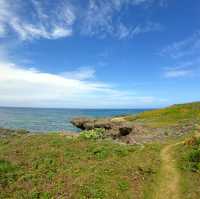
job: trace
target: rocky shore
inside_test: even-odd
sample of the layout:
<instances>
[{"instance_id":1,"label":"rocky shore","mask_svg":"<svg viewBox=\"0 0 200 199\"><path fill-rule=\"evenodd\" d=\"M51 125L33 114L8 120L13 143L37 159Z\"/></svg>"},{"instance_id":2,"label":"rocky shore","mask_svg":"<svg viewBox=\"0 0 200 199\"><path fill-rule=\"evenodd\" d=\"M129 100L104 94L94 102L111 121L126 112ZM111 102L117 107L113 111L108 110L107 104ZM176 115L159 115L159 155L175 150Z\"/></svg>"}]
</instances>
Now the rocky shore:
<instances>
[{"instance_id":1,"label":"rocky shore","mask_svg":"<svg viewBox=\"0 0 200 199\"><path fill-rule=\"evenodd\" d=\"M155 141L161 141L165 140L170 137L179 137L192 131L199 128L198 123L194 121L186 122L181 122L171 125L152 127L148 120L138 120L136 119L132 121L127 120L127 116L122 117L104 118L89 118L85 117L75 118L70 122L78 128L84 131L92 130L100 128L105 130L105 137L110 138L128 144L133 144L150 142Z\"/></svg>"}]
</instances>

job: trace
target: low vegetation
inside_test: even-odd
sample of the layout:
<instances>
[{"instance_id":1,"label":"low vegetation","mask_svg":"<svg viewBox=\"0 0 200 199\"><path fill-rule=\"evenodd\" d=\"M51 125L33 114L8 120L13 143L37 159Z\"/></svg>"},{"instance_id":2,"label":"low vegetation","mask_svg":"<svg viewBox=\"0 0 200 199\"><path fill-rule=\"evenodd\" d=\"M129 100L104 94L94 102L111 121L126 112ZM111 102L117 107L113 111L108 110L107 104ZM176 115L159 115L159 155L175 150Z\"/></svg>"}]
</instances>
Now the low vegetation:
<instances>
[{"instance_id":1,"label":"low vegetation","mask_svg":"<svg viewBox=\"0 0 200 199\"><path fill-rule=\"evenodd\" d=\"M105 136L105 129L101 128L98 128L94 129L86 131L82 131L80 134L80 138L89 139L94 139L92 140L99 139L103 139Z\"/></svg>"},{"instance_id":2,"label":"low vegetation","mask_svg":"<svg viewBox=\"0 0 200 199\"><path fill-rule=\"evenodd\" d=\"M167 108L149 111L144 112L135 116L127 116L124 118L128 121L132 121L149 124L153 127L166 127L176 125L181 123L181 124L185 123L200 122L200 105L199 101L194 103L174 105Z\"/></svg>"},{"instance_id":3,"label":"low vegetation","mask_svg":"<svg viewBox=\"0 0 200 199\"><path fill-rule=\"evenodd\" d=\"M191 199L199 199L200 195L200 144L200 138L195 136L192 136L192 137L188 139L182 144L177 145L175 152L178 166L179 169L181 174L181 186L182 198Z\"/></svg>"},{"instance_id":4,"label":"low vegetation","mask_svg":"<svg viewBox=\"0 0 200 199\"><path fill-rule=\"evenodd\" d=\"M33 199L39 198L44 199L56 198L75 199L166 199L171 198L196 199L200 198L200 118L200 103L190 103L192 104L175 105L165 109L150 111L142 113L136 116L121 116L113 121L122 123L119 130L125 132L129 130L128 126L122 127L124 122L136 123L133 134L138 131L138 136L141 136L136 145L129 145L120 143L119 140L109 138L105 136L106 130L103 128L95 128L92 130L82 131L79 136L69 133L31 134L23 130L15 131L17 130L0 129L0 198ZM143 133L148 128L147 134L152 129L152 134L156 131L156 139L151 134L146 142ZM173 137L165 136L169 133L173 134ZM183 142L182 140L192 135L194 135ZM105 123L98 123L98 126L103 126ZM123 135L123 138L130 135Z\"/></svg>"},{"instance_id":5,"label":"low vegetation","mask_svg":"<svg viewBox=\"0 0 200 199\"><path fill-rule=\"evenodd\" d=\"M46 199L44 198L97 199L104 199L117 198L121 199L136 198L144 198L145 195L150 195L151 189L150 184L154 185L154 180L160 165L159 155L160 151L160 144L149 144L142 146L134 146L117 144L107 140L101 140L91 139L73 138L60 134L47 134L45 135L21 135L8 137L0 139L0 198L14 198L18 199L25 198L39 198Z\"/></svg>"}]
</instances>

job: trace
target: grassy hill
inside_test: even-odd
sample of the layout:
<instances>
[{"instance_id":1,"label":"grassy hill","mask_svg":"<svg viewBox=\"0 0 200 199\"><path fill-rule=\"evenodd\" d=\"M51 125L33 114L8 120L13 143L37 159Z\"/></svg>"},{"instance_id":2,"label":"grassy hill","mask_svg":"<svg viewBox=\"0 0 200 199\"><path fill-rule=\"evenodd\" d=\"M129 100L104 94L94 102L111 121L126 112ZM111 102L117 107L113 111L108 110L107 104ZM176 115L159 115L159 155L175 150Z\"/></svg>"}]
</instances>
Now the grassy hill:
<instances>
[{"instance_id":1,"label":"grassy hill","mask_svg":"<svg viewBox=\"0 0 200 199\"><path fill-rule=\"evenodd\" d=\"M127 116L124 118L128 121L142 122L147 124L153 127L167 127L177 125L179 124L192 123L200 122L200 102L193 102L195 103L181 104L175 105L165 108L151 111L147 111L143 113L139 114L135 116Z\"/></svg>"},{"instance_id":2,"label":"grassy hill","mask_svg":"<svg viewBox=\"0 0 200 199\"><path fill-rule=\"evenodd\" d=\"M156 199L167 199L171 198L176 199L196 199L200 198L200 141L198 137L200 133L200 103L193 103L189 104L174 105L165 109L155 110L142 113L136 116L129 116L123 117L124 121L134 122L143 124L147 126L152 130L157 129L161 132L166 129L175 129L173 132L177 131L177 127L182 126L193 126L181 136L173 137L167 137L162 142L154 141L145 144L131 145L121 144L109 139L95 139L91 136L87 137L81 136L69 136L65 134L58 133L50 134L28 134L24 132L20 133L13 131L0 130L0 154L0 198L33 199L37 198L46 199L54 198L85 199Z\"/></svg>"}]
</instances>

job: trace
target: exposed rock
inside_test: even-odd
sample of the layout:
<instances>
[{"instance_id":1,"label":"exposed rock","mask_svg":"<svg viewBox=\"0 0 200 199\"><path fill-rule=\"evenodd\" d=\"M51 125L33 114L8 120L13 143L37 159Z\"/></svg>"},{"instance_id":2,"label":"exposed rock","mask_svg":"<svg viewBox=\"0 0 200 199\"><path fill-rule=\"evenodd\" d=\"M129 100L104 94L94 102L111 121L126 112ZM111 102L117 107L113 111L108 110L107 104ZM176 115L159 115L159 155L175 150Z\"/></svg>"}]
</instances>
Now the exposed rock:
<instances>
[{"instance_id":1,"label":"exposed rock","mask_svg":"<svg viewBox=\"0 0 200 199\"><path fill-rule=\"evenodd\" d=\"M112 122L108 119L99 119L83 118L74 118L71 122L72 124L78 128L80 128L82 130L90 130L95 128L99 128L110 129L112 128Z\"/></svg>"},{"instance_id":2,"label":"exposed rock","mask_svg":"<svg viewBox=\"0 0 200 199\"><path fill-rule=\"evenodd\" d=\"M82 117L78 118L74 118L71 122L72 124L78 128L80 128L82 130L89 130L95 127L93 126L94 122L94 119Z\"/></svg>"},{"instance_id":3,"label":"exposed rock","mask_svg":"<svg viewBox=\"0 0 200 199\"><path fill-rule=\"evenodd\" d=\"M105 137L110 137L113 139L119 140L126 143L131 144L137 143L135 142L134 136L138 134L142 134L146 132L146 130L142 125L136 124L131 123L121 119L120 120L116 120L112 118L101 118L97 119L85 118L76 118L72 120L71 123L82 130L91 130L97 128L103 128L106 130L105 133Z\"/></svg>"},{"instance_id":4,"label":"exposed rock","mask_svg":"<svg viewBox=\"0 0 200 199\"><path fill-rule=\"evenodd\" d=\"M132 127L128 126L120 126L119 128L119 132L120 136L125 136L129 135L132 131Z\"/></svg>"}]
</instances>

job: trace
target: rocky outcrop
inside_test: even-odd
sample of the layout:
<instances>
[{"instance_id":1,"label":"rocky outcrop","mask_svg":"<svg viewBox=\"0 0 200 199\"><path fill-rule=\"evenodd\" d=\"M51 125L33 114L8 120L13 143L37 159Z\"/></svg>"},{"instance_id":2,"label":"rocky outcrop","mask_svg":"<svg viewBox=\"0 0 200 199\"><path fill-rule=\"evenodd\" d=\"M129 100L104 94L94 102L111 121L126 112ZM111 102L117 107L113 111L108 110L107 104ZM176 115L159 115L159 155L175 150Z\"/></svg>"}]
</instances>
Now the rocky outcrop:
<instances>
[{"instance_id":1,"label":"rocky outcrop","mask_svg":"<svg viewBox=\"0 0 200 199\"><path fill-rule=\"evenodd\" d=\"M95 128L99 128L110 129L112 128L112 122L108 119L98 119L86 118L80 117L82 118L74 118L71 122L73 125L82 130L90 130Z\"/></svg>"},{"instance_id":2,"label":"rocky outcrop","mask_svg":"<svg viewBox=\"0 0 200 199\"><path fill-rule=\"evenodd\" d=\"M134 137L136 135L140 134L144 134L147 130L142 125L131 123L133 122L129 122L116 118L101 118L97 119L91 118L87 118L81 117L83 118L74 118L71 122L73 125L82 130L89 130L97 128L104 128L105 130L105 135L106 137L110 137L113 139L119 140L126 143L131 144L132 144L136 143Z\"/></svg>"}]
</instances>

